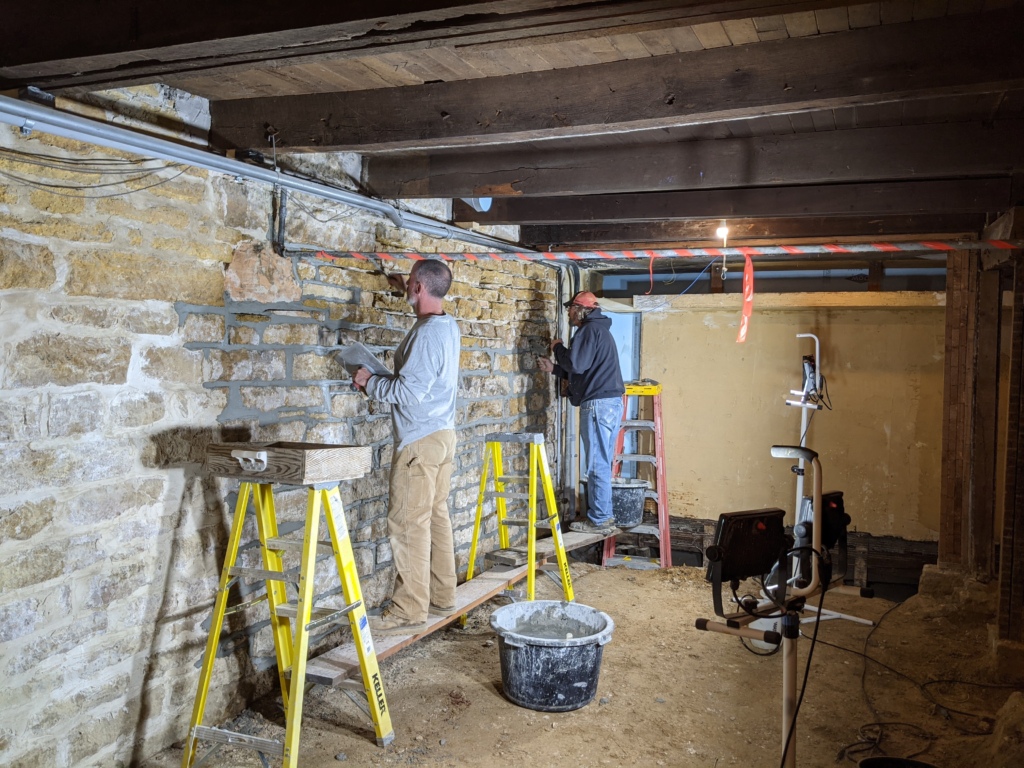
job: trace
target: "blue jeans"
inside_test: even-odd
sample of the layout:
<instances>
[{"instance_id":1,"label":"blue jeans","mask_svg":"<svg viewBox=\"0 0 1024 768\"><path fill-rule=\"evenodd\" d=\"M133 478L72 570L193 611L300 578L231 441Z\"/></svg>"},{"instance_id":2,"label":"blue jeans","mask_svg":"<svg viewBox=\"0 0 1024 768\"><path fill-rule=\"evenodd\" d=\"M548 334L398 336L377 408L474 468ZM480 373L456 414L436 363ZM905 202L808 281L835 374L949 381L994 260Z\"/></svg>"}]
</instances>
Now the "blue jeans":
<instances>
[{"instance_id":1,"label":"blue jeans","mask_svg":"<svg viewBox=\"0 0 1024 768\"><path fill-rule=\"evenodd\" d=\"M587 464L587 480L588 518L594 525L606 525L613 522L611 476L616 441L622 418L622 401L619 397L585 401L580 407L580 421L581 439L585 448Z\"/></svg>"}]
</instances>

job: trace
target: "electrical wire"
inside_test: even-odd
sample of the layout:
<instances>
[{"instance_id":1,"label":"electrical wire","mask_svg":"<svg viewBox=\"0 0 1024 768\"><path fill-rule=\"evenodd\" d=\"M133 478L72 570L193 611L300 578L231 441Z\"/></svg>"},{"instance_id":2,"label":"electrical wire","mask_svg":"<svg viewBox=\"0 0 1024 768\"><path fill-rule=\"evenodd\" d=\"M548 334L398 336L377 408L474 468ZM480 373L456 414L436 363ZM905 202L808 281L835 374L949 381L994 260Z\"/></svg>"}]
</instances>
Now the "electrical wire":
<instances>
[{"instance_id":1,"label":"electrical wire","mask_svg":"<svg viewBox=\"0 0 1024 768\"><path fill-rule=\"evenodd\" d=\"M62 197L87 198L102 198L128 195L170 182L185 172L186 168L180 163L162 163L154 167L146 164L156 162L149 159L129 159L107 158L77 159L4 148L0 148L0 156L11 163L74 174L102 176L125 176L113 181L76 184L55 182L44 182L0 169L0 177ZM86 190L106 189L140 181L154 176L161 171L176 168L182 169L172 176L160 179L153 183L125 191L107 194L85 194Z\"/></svg>"}]
</instances>

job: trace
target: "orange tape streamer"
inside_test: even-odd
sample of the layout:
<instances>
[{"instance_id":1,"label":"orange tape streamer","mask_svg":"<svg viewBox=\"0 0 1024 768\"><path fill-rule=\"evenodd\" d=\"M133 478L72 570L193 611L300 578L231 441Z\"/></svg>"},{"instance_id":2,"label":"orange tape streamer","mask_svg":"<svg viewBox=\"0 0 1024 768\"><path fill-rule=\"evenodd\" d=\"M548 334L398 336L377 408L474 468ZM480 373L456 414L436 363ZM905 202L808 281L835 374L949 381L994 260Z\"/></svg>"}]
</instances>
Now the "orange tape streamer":
<instances>
[{"instance_id":1,"label":"orange tape streamer","mask_svg":"<svg viewBox=\"0 0 1024 768\"><path fill-rule=\"evenodd\" d=\"M754 289L754 273L751 256L746 253L743 277L743 301L742 314L737 339L737 343L744 343L746 339L753 307Z\"/></svg>"}]
</instances>

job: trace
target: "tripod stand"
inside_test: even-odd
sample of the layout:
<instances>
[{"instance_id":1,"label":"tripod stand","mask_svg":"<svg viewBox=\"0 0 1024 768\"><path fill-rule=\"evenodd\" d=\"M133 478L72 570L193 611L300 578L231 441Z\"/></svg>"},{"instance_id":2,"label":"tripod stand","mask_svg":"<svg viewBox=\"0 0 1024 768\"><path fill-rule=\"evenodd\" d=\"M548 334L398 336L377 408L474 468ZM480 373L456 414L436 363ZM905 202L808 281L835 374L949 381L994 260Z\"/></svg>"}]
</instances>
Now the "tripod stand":
<instances>
[{"instance_id":1,"label":"tripod stand","mask_svg":"<svg viewBox=\"0 0 1024 768\"><path fill-rule=\"evenodd\" d=\"M725 622L700 618L696 620L696 629L731 635L781 647L783 663L782 730L782 767L792 768L796 766L795 726L799 703L797 692L797 644L800 634L800 612L806 608L807 597L830 590L831 561L822 541L823 525L820 463L816 452L801 446L772 446L772 457L795 459L812 464L814 480L809 537L810 544L793 548L793 539L785 534L783 525L784 511L779 509L727 513L720 516L714 544L706 552L709 563L707 578L712 582L715 611ZM723 581L729 581L734 595L742 579L763 576L775 563L777 576L774 587L767 587L768 601L738 601L743 610L727 615L723 613L721 590ZM781 612L781 632L755 629L750 626L756 619L765 618L763 608L772 605ZM808 554L806 578L796 578L794 586L789 577L789 564ZM870 591L837 586L834 591L870 597ZM819 603L818 622L824 612Z\"/></svg>"}]
</instances>

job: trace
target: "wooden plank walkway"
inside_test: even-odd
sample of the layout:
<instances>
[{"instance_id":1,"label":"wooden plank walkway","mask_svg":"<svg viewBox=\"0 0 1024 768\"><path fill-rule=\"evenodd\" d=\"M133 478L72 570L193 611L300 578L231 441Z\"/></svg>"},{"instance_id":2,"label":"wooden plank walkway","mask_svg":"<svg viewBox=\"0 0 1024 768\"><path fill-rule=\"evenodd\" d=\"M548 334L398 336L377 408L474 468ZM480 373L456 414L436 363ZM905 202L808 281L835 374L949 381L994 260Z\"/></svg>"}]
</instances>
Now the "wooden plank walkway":
<instances>
[{"instance_id":1,"label":"wooden plank walkway","mask_svg":"<svg viewBox=\"0 0 1024 768\"><path fill-rule=\"evenodd\" d=\"M498 565L476 575L470 580L458 586L456 593L457 613L447 617L428 616L426 630L414 635L388 635L373 639L378 661L390 656L420 639L458 620L460 616L504 591L509 586L526 577L528 566L524 564L519 566ZM327 686L337 686L348 680L360 681L359 663L354 643L350 641L307 661L306 679L310 682ZM603 541L607 537L600 535L570 532L562 534L566 552ZM538 566L554 555L553 538L537 540Z\"/></svg>"}]
</instances>

